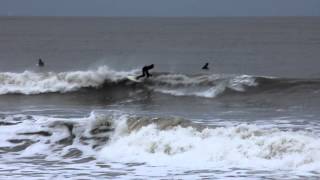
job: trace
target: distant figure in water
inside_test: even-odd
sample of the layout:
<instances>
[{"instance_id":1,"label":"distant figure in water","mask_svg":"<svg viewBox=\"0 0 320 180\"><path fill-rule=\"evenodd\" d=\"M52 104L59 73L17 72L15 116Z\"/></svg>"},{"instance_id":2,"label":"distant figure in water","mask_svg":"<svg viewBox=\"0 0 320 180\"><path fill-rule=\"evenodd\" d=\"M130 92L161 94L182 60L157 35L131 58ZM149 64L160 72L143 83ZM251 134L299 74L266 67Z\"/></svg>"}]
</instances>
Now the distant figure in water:
<instances>
[{"instance_id":1,"label":"distant figure in water","mask_svg":"<svg viewBox=\"0 0 320 180\"><path fill-rule=\"evenodd\" d=\"M38 61L38 66L41 67L45 66L44 65L44 63L40 57Z\"/></svg>"},{"instance_id":2,"label":"distant figure in water","mask_svg":"<svg viewBox=\"0 0 320 180\"><path fill-rule=\"evenodd\" d=\"M208 68L209 64L210 63L206 63L202 68L202 70L209 70L209 66Z\"/></svg>"},{"instance_id":3,"label":"distant figure in water","mask_svg":"<svg viewBox=\"0 0 320 180\"><path fill-rule=\"evenodd\" d=\"M149 72L149 70L154 68L154 64L152 64L148 66L144 66L142 69L142 75L141 75L135 78L137 79L137 80L143 77L147 76L148 79L151 75L152 76Z\"/></svg>"}]
</instances>

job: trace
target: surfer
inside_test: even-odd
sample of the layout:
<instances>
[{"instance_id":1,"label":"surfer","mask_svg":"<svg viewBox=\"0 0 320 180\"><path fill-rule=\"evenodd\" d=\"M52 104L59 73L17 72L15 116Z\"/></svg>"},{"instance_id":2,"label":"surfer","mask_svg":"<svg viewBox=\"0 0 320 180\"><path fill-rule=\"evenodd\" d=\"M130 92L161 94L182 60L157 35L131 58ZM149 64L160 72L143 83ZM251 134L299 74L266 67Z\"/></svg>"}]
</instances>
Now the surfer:
<instances>
[{"instance_id":1,"label":"surfer","mask_svg":"<svg viewBox=\"0 0 320 180\"><path fill-rule=\"evenodd\" d=\"M38 66L41 67L45 66L44 65L44 63L40 57L38 61Z\"/></svg>"},{"instance_id":2,"label":"surfer","mask_svg":"<svg viewBox=\"0 0 320 180\"><path fill-rule=\"evenodd\" d=\"M209 64L208 61L202 68L202 70L209 70L209 66L208 68Z\"/></svg>"},{"instance_id":3,"label":"surfer","mask_svg":"<svg viewBox=\"0 0 320 180\"><path fill-rule=\"evenodd\" d=\"M154 68L154 64L152 64L148 66L144 66L142 69L142 75L141 75L135 78L137 79L137 80L143 77L147 76L148 79L151 75L152 76L149 72L149 70Z\"/></svg>"}]
</instances>

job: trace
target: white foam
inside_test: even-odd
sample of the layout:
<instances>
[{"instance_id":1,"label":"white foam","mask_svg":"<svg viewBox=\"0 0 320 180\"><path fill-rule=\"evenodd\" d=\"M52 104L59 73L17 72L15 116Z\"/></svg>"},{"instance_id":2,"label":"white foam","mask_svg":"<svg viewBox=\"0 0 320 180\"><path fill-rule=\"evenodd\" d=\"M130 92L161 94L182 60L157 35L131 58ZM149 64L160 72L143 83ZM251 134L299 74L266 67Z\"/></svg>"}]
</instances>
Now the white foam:
<instances>
[{"instance_id":1,"label":"white foam","mask_svg":"<svg viewBox=\"0 0 320 180\"><path fill-rule=\"evenodd\" d=\"M183 85L187 86L194 85L206 84L214 82L216 80L223 78L227 78L227 76L220 75L216 74L206 75L188 76L183 74L163 74L165 75L160 75L153 78L153 81L157 83L167 84L172 85Z\"/></svg>"},{"instance_id":2,"label":"white foam","mask_svg":"<svg viewBox=\"0 0 320 180\"><path fill-rule=\"evenodd\" d=\"M154 91L172 95L177 96L195 96L209 98L213 98L222 93L225 91L226 87L221 85L217 85L219 86L208 88L209 89L203 88L195 88L183 88L171 89L159 88L155 88Z\"/></svg>"},{"instance_id":3,"label":"white foam","mask_svg":"<svg viewBox=\"0 0 320 180\"><path fill-rule=\"evenodd\" d=\"M55 160L67 162L71 162L76 159L91 157L96 158L98 162L105 161L107 165L112 165L112 171L118 164L120 170L126 171L126 164L133 162L148 163L129 168L135 168L134 172L142 177L155 175L164 176L174 171L183 174L189 170L227 170L226 176L233 172L232 168L256 170L264 170L276 172L280 170L288 170L295 173L306 174L311 171L320 172L320 142L318 134L312 134L302 131L286 131L266 126L244 124L238 125L222 123L227 127L209 128L201 130L191 127L169 126L161 130L154 124L145 125L135 126L136 130L132 131L127 126L128 117L132 121L131 115L124 115L119 112L106 115L92 112L89 117L77 118L55 118L43 116L32 116L32 118L22 115L8 116L5 120L9 122L17 122L18 117L20 124L5 126L0 126L0 147L13 147L20 144L7 142L11 139L29 139L36 142L25 149L18 152L6 152L2 159L8 161L18 161L22 158L37 155L45 155L47 160ZM92 129L99 127L110 121L115 122L111 127L116 129L110 133L92 134ZM71 144L61 144L57 142L70 135L66 123L73 123L72 132L74 136ZM105 145L99 144L100 148L92 148L95 143L91 138L96 137L107 137L112 139ZM52 136L32 135L24 135L20 133L46 131L50 132ZM81 153L80 157L64 157L74 149L78 149ZM73 167L77 165L87 167L88 163L72 163Z\"/></svg>"},{"instance_id":4,"label":"white foam","mask_svg":"<svg viewBox=\"0 0 320 180\"><path fill-rule=\"evenodd\" d=\"M153 80L156 84L148 87L154 91L177 96L195 96L209 98L213 98L223 93L228 88L237 91L241 91L239 92L245 91L245 86L256 86L258 85L254 77L246 75L236 76L230 76L208 75L210 76L205 75L190 77L184 75L179 75L175 74L171 75L161 75L157 77Z\"/></svg>"},{"instance_id":5,"label":"white foam","mask_svg":"<svg viewBox=\"0 0 320 180\"><path fill-rule=\"evenodd\" d=\"M0 94L14 93L31 94L36 94L50 92L65 92L74 91L80 88L87 87L97 87L101 85L106 81L116 82L124 78L129 74L134 72L123 72L115 71L106 66L102 66L94 70L66 72L56 73L55 72L39 73L28 71L21 73L12 73L8 72L4 73L0 73Z\"/></svg>"},{"instance_id":6,"label":"white foam","mask_svg":"<svg viewBox=\"0 0 320 180\"><path fill-rule=\"evenodd\" d=\"M277 129L264 129L258 126L252 125L241 125L233 127L225 127L213 129L206 129L199 131L191 127L187 128L177 127L167 130L160 130L153 124L143 127L136 131L129 133L123 123L115 131L119 131L112 139L110 143L103 148L99 154L99 157L113 162L146 162L151 165L177 167L190 168L194 169L203 168L230 168L235 167L259 169L304 170L320 170L320 142L319 137L302 132L281 131Z\"/></svg>"},{"instance_id":7,"label":"white foam","mask_svg":"<svg viewBox=\"0 0 320 180\"><path fill-rule=\"evenodd\" d=\"M0 126L0 143L1 147L5 147L16 146L6 140L13 139L29 139L36 142L23 150L19 152L19 157L25 157L42 154L47 156L50 159L61 159L68 153L70 149L78 149L82 152L82 156L92 156L112 162L121 162L125 163L134 162L145 162L151 165L162 166L168 166L172 168L202 169L219 168L230 168L234 167L241 168L279 170L320 171L320 142L318 134L312 134L302 131L286 131L266 126L250 125L234 125L230 124L226 127L212 128L207 128L202 130L198 130L192 127L185 127L175 126L169 129L161 130L154 124L146 125L133 131L129 130L127 126L127 120L130 115L112 115L110 116L102 115L92 112L89 117L79 118L54 118L42 116L34 116L29 121L26 116L22 119L20 124L8 126ZM93 135L97 137L111 136L111 139L101 150L92 148L91 141L81 142L81 137L92 138L91 130L102 125L107 122L113 121L116 124L111 127L116 129L108 134ZM62 139L70 136L67 126L59 126L59 122L68 123L75 123L72 132L75 137L70 145L60 147L58 142ZM36 132L47 131L53 134L51 136L31 135L25 135L20 133ZM16 117L23 117L17 116L9 116L6 120L10 122L16 122L10 118ZM10 157L7 153L6 158Z\"/></svg>"}]
</instances>

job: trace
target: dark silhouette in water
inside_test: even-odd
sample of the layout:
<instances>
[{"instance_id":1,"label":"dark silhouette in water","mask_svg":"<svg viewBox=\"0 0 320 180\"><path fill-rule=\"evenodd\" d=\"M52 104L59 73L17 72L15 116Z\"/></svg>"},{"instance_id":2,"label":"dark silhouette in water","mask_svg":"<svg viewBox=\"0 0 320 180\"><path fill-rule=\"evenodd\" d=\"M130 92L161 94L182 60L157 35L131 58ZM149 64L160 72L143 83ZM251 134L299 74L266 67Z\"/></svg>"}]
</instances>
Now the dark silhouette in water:
<instances>
[{"instance_id":1,"label":"dark silhouette in water","mask_svg":"<svg viewBox=\"0 0 320 180\"><path fill-rule=\"evenodd\" d=\"M44 65L44 63L40 57L38 61L38 66L41 67L45 66Z\"/></svg>"},{"instance_id":2,"label":"dark silhouette in water","mask_svg":"<svg viewBox=\"0 0 320 180\"><path fill-rule=\"evenodd\" d=\"M209 66L208 68L209 64L210 63L206 63L202 68L202 70L209 70Z\"/></svg>"},{"instance_id":3,"label":"dark silhouette in water","mask_svg":"<svg viewBox=\"0 0 320 180\"><path fill-rule=\"evenodd\" d=\"M149 72L149 70L154 68L154 64L152 64L148 66L144 66L142 69L142 75L141 75L135 78L137 79L137 80L143 77L147 76L148 79L151 75L152 76Z\"/></svg>"}]
</instances>

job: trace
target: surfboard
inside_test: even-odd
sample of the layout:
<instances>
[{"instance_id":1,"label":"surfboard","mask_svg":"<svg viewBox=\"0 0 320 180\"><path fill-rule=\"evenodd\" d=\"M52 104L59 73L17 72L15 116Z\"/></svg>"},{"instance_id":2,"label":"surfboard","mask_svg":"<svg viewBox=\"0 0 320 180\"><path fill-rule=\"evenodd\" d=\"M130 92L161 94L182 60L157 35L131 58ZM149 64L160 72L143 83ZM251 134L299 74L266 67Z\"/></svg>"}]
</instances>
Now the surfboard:
<instances>
[{"instance_id":1,"label":"surfboard","mask_svg":"<svg viewBox=\"0 0 320 180\"><path fill-rule=\"evenodd\" d=\"M134 82L138 82L138 83L143 81L140 79L139 80L135 78L137 77L135 76L130 75L126 77L128 78L126 79L128 79Z\"/></svg>"}]
</instances>

